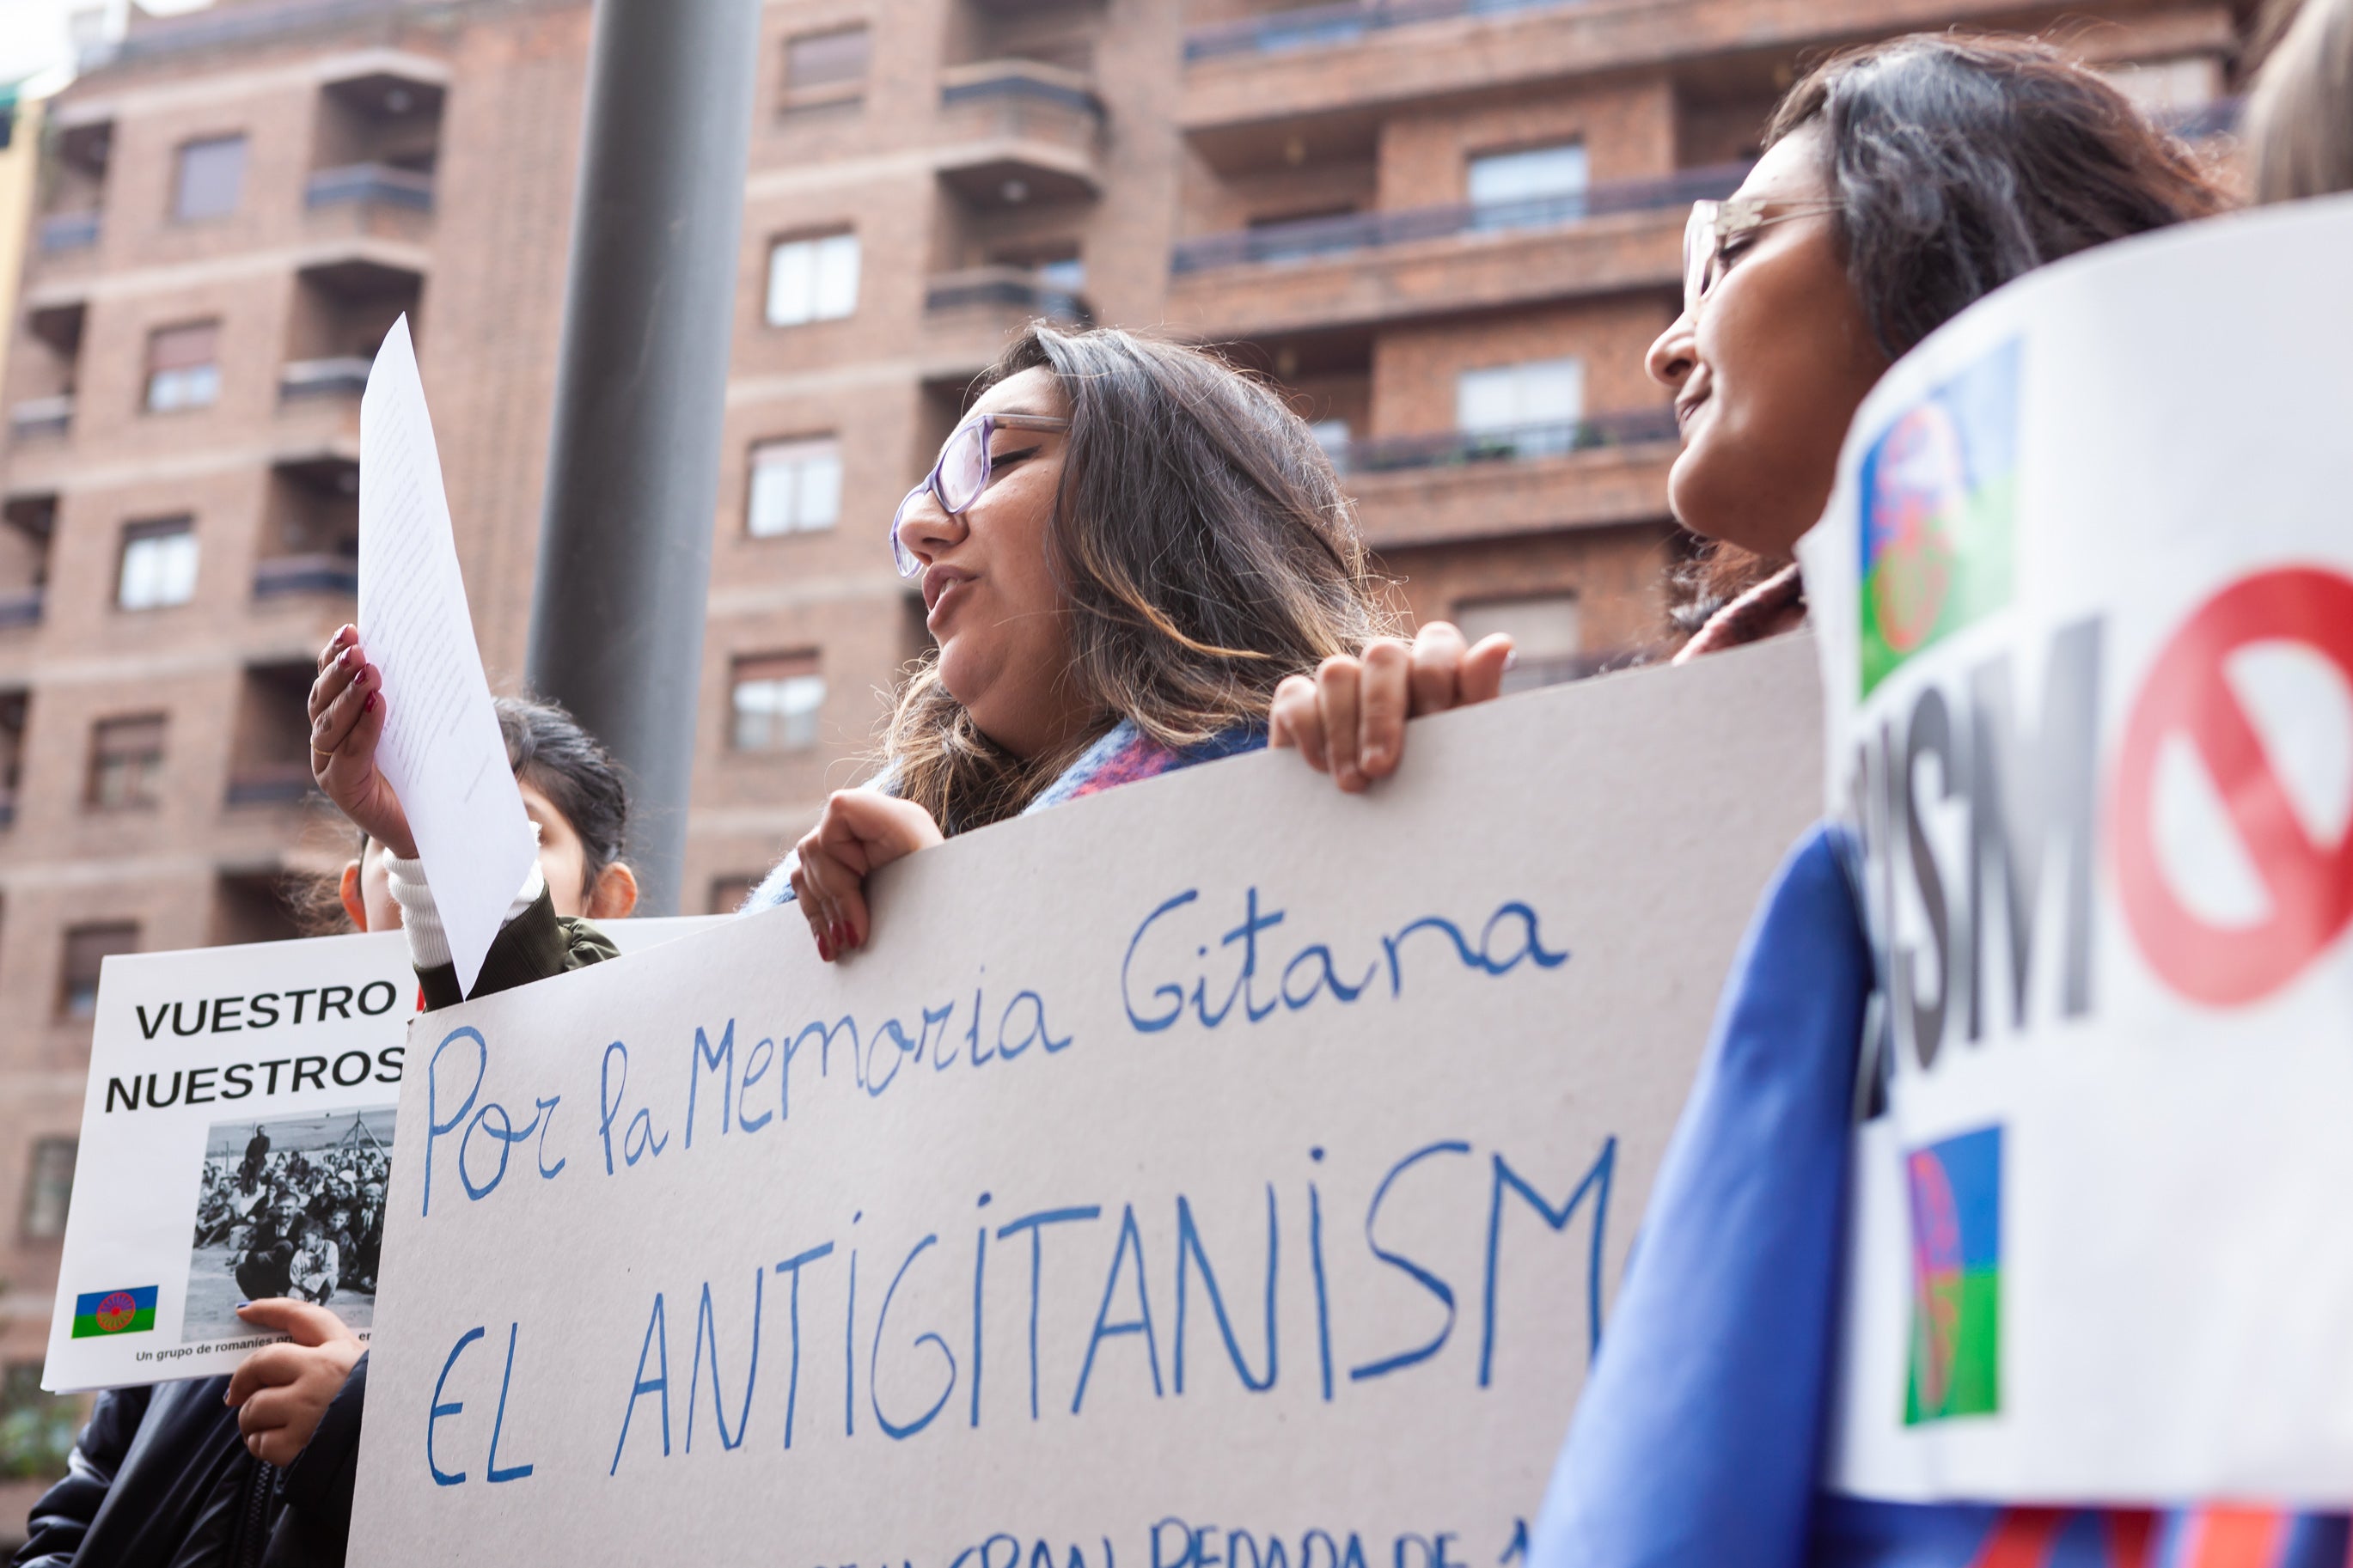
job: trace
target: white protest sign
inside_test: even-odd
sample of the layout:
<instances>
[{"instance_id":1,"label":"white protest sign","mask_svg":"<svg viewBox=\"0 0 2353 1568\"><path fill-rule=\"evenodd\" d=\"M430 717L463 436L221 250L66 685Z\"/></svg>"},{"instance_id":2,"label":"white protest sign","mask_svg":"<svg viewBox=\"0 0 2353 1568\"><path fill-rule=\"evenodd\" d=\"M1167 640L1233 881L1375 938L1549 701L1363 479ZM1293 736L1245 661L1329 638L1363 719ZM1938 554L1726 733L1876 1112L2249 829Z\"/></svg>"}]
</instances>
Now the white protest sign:
<instances>
[{"instance_id":1,"label":"white protest sign","mask_svg":"<svg viewBox=\"0 0 2353 1568\"><path fill-rule=\"evenodd\" d=\"M1831 513L1801 548L1828 683L1831 799L1868 847L1860 869L1882 967L1885 1030L1867 1044L1833 1479L1840 1489L1876 1498L2134 1502L2242 1498L2344 1508L2353 1494L2353 1247L2344 1242L2343 1194L2353 1186L2353 300L2343 287L2353 203L2338 200L2201 224L2115 246L2036 273L1963 314L1896 367L1863 405L1847 444Z\"/></svg>"},{"instance_id":2,"label":"white protest sign","mask_svg":"<svg viewBox=\"0 0 2353 1568\"><path fill-rule=\"evenodd\" d=\"M1418 723L1398 776L1352 798L1284 752L1241 758L1118 789L949 842L881 873L871 946L828 968L793 910L418 1020L412 1030L352 1547L359 1564L464 1559L507 1542L544 1561L881 1562L933 1568L1487 1568L1524 1542L1740 932L1775 864L1819 808L1813 652L1802 639L1532 695Z\"/></svg>"},{"instance_id":3,"label":"white protest sign","mask_svg":"<svg viewBox=\"0 0 2353 1568\"><path fill-rule=\"evenodd\" d=\"M43 1386L57 1393L227 1373L253 1348L285 1336L250 1330L233 1311L238 1300L300 1293L331 1307L364 1339L372 1324L384 1198L408 1021L420 1001L403 934L388 932L108 957L101 967L81 1132ZM719 923L700 918L613 921L603 928L628 952Z\"/></svg>"},{"instance_id":4,"label":"white protest sign","mask_svg":"<svg viewBox=\"0 0 2353 1568\"><path fill-rule=\"evenodd\" d=\"M461 993L470 992L505 911L522 885L537 847L511 767L470 621L432 428L405 314L394 322L378 351L362 400L359 523L358 627L364 650L381 672L386 710L377 763L403 806L444 927Z\"/></svg>"}]
</instances>

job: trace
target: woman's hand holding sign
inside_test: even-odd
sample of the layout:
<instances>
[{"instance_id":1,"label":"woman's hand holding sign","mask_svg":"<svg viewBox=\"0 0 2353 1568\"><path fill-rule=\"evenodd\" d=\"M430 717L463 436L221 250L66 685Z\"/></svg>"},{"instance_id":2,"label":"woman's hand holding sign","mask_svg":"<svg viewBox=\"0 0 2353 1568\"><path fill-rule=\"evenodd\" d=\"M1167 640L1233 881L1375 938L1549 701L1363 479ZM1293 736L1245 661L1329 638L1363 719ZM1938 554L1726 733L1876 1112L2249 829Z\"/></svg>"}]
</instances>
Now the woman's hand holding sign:
<instances>
[{"instance_id":1,"label":"woman's hand holding sign","mask_svg":"<svg viewBox=\"0 0 2353 1568\"><path fill-rule=\"evenodd\" d=\"M309 697L311 763L314 779L323 794L368 836L402 858L416 858L417 851L403 806L376 763L376 749L384 732L386 712L380 670L366 659L354 627L347 624L338 631L317 659L318 673Z\"/></svg>"},{"instance_id":2,"label":"woman's hand holding sign","mask_svg":"<svg viewBox=\"0 0 2353 1568\"><path fill-rule=\"evenodd\" d=\"M281 1299L244 1303L237 1309L239 1318L259 1329L287 1332L292 1342L265 1346L245 1359L232 1377L224 1401L238 1412L238 1425L249 1452L269 1464L287 1466L300 1454L366 1348L333 1311L307 1302Z\"/></svg>"},{"instance_id":3,"label":"woman's hand holding sign","mask_svg":"<svg viewBox=\"0 0 2353 1568\"><path fill-rule=\"evenodd\" d=\"M1314 674L1285 677L1275 690L1269 712L1270 747L1295 747L1313 769L1330 773L1344 792L1359 793L1372 781L1393 773L1401 757L1407 720L1494 699L1513 654L1513 639L1499 632L1470 646L1454 625L1439 620L1422 625L1410 644L1392 637L1374 639L1356 657L1338 655L1324 659Z\"/></svg>"},{"instance_id":4,"label":"woman's hand holding sign","mask_svg":"<svg viewBox=\"0 0 2353 1568\"><path fill-rule=\"evenodd\" d=\"M797 846L797 863L789 878L801 910L807 918L822 959L829 963L848 951L862 948L871 932L871 914L864 890L866 879L881 866L943 841L942 832L923 807L867 789L834 792L816 826Z\"/></svg>"}]
</instances>

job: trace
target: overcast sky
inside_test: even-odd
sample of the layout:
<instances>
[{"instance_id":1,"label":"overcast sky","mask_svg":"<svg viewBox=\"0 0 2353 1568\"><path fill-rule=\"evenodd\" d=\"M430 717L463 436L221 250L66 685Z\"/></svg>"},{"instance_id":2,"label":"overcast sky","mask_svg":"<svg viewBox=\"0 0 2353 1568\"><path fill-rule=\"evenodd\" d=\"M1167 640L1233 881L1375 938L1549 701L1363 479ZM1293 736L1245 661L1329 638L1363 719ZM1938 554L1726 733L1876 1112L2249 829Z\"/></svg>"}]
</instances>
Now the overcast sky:
<instances>
[{"instance_id":1,"label":"overcast sky","mask_svg":"<svg viewBox=\"0 0 2353 1568\"><path fill-rule=\"evenodd\" d=\"M67 18L71 10L98 4L101 0L0 0L0 86L69 68L71 59ZM152 14L174 14L208 5L212 0L143 0L142 8ZM62 77L38 85L49 87L61 83ZM126 0L110 0L120 7Z\"/></svg>"}]
</instances>

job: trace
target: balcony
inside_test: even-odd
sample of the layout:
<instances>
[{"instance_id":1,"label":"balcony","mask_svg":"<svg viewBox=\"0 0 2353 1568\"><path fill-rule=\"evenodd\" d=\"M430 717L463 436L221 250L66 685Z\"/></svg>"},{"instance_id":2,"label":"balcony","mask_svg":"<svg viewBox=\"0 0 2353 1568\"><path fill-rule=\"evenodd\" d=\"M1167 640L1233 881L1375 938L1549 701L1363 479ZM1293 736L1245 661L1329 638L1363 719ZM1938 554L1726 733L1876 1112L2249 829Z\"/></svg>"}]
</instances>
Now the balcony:
<instances>
[{"instance_id":1,"label":"balcony","mask_svg":"<svg viewBox=\"0 0 2353 1568\"><path fill-rule=\"evenodd\" d=\"M364 391L372 366L371 359L352 354L291 362L282 366L280 380L280 401L292 402L309 398L359 397Z\"/></svg>"},{"instance_id":2,"label":"balcony","mask_svg":"<svg viewBox=\"0 0 2353 1568\"><path fill-rule=\"evenodd\" d=\"M65 436L70 428L75 399L70 393L23 400L11 407L9 418L12 436L20 440Z\"/></svg>"},{"instance_id":3,"label":"balcony","mask_svg":"<svg viewBox=\"0 0 2353 1568\"><path fill-rule=\"evenodd\" d=\"M1348 445L1339 467L1350 474L1367 474L1546 458L1602 447L1679 440L1679 428L1672 406L1597 416L1576 422L1542 424L1477 431L1452 431L1372 439Z\"/></svg>"},{"instance_id":4,"label":"balcony","mask_svg":"<svg viewBox=\"0 0 2353 1568\"><path fill-rule=\"evenodd\" d=\"M56 255L90 248L97 244L100 230L100 213L95 210L50 214L38 220L37 244L43 255Z\"/></svg>"},{"instance_id":5,"label":"balcony","mask_svg":"<svg viewBox=\"0 0 2353 1568\"><path fill-rule=\"evenodd\" d=\"M1357 214L1279 224L1178 242L1172 252L1171 271L1176 276L1229 267L1281 263L1472 234L1498 234L1556 228L1614 214L1686 208L1692 202L1730 196L1751 166L1744 162L1686 170L1661 178L1609 182L1589 185L1586 190L1524 201L1479 205L1467 203Z\"/></svg>"},{"instance_id":6,"label":"balcony","mask_svg":"<svg viewBox=\"0 0 2353 1568\"><path fill-rule=\"evenodd\" d=\"M1100 192L1099 156L1105 110L1086 76L1038 62L1004 59L955 68L944 74L940 98L941 133L947 149L937 165L939 178L969 204L986 209L1093 199Z\"/></svg>"},{"instance_id":7,"label":"balcony","mask_svg":"<svg viewBox=\"0 0 2353 1568\"><path fill-rule=\"evenodd\" d=\"M434 181L431 175L383 164L370 163L321 170L310 174L305 189L305 205L312 209L347 204L376 205L429 213L434 207Z\"/></svg>"},{"instance_id":8,"label":"balcony","mask_svg":"<svg viewBox=\"0 0 2353 1568\"><path fill-rule=\"evenodd\" d=\"M1659 522L1666 519L1666 475L1680 447L1671 408L1595 416L1581 422L1483 432L1451 432L1377 439L1352 444L1343 463L1363 538L1375 550L1459 542L1528 532Z\"/></svg>"},{"instance_id":9,"label":"balcony","mask_svg":"<svg viewBox=\"0 0 2353 1568\"><path fill-rule=\"evenodd\" d=\"M1034 319L1084 325L1092 314L1081 294L1053 283L1034 269L1008 265L991 265L934 275L928 282L925 299L926 380L964 379L992 362L1007 340Z\"/></svg>"},{"instance_id":10,"label":"balcony","mask_svg":"<svg viewBox=\"0 0 2353 1568\"><path fill-rule=\"evenodd\" d=\"M356 557L334 553L271 556L257 563L253 586L254 598L261 599L310 595L331 595L343 597L355 597L358 584Z\"/></svg>"},{"instance_id":11,"label":"balcony","mask_svg":"<svg viewBox=\"0 0 2353 1568\"><path fill-rule=\"evenodd\" d=\"M1577 0L1382 0L1373 5L1349 0L1345 3L1282 9L1266 16L1247 18L1194 31L1185 38L1184 58L1187 63L1237 54L1278 53L1358 42L1374 33L1413 24L1470 15L1489 16L1528 10L1558 8Z\"/></svg>"},{"instance_id":12,"label":"balcony","mask_svg":"<svg viewBox=\"0 0 2353 1568\"><path fill-rule=\"evenodd\" d=\"M1780 51L1974 22L2031 27L2061 9L2040 0L1814 0L1809 5L1761 8L1748 0L1378 0L1280 12L1195 32L1187 37L1179 125L1215 165L1244 149L1224 143L1275 123L1377 116L1391 107L1441 98L1482 99L1539 84L1754 51Z\"/></svg>"},{"instance_id":13,"label":"balcony","mask_svg":"<svg viewBox=\"0 0 2353 1568\"><path fill-rule=\"evenodd\" d=\"M1330 327L1368 325L1628 290L1676 289L1682 278L1682 237L1690 201L1730 195L1746 167L1731 163L1694 170L1659 179L1596 184L1582 194L1532 202L1395 210L1315 220L1182 242L1173 255L1168 317L1190 333L1210 338L1270 336Z\"/></svg>"}]
</instances>

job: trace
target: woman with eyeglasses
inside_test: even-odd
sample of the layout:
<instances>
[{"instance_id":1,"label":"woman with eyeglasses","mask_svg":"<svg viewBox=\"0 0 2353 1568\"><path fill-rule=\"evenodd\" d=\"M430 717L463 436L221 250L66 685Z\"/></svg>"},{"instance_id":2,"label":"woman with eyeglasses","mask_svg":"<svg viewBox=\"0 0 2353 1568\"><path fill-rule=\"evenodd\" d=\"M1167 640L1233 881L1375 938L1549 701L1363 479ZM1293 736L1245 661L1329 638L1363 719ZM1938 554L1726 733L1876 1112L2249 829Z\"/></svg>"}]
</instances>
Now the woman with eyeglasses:
<instances>
[{"instance_id":1,"label":"woman with eyeglasses","mask_svg":"<svg viewBox=\"0 0 2353 1568\"><path fill-rule=\"evenodd\" d=\"M1731 200L1698 203L1685 229L1683 310L1648 351L1647 371L1672 396L1684 446L1669 476L1668 503L1677 522L1709 542L1676 616L1689 636L1679 661L1793 628L1805 618L1792 547L1827 506L1841 444L1861 400L1894 360L1978 298L2037 267L2110 240L2222 211L2230 200L2189 149L2151 124L2105 79L2041 42L2013 37L1922 34L1843 54L1799 81L1769 119L1765 151ZM1395 770L1407 717L1494 695L1493 684L1476 681L1478 653L1442 637L1440 648L1378 646L1282 684L1271 710L1271 745L1293 746L1347 791Z\"/></svg>"},{"instance_id":2,"label":"woman with eyeglasses","mask_svg":"<svg viewBox=\"0 0 2353 1568\"><path fill-rule=\"evenodd\" d=\"M2095 1499L1904 1504L1823 1491L1852 1111L1872 965L1850 885L1825 833L1816 831L1795 849L1761 901L1641 1224L1642 1236L1532 1532L1527 1568L1767 1563L1827 1568L2150 1568L2172 1563L2343 1568L2346 1520L2261 1507L2114 1510ZM1670 479L1674 514L1724 552L1711 564L1730 594L1682 657L1757 640L1803 622L1804 589L1788 556L1827 504L1839 450L1857 405L1889 363L1983 294L2046 261L2228 205L2187 150L2150 126L2115 88L2044 46L2023 41L1941 37L1903 39L1835 59L1795 88L1771 120L1767 150L1734 199L1694 214L1684 311L1650 352L1651 374L1673 391L1686 446Z\"/></svg>"},{"instance_id":3,"label":"woman with eyeglasses","mask_svg":"<svg viewBox=\"0 0 2353 1568\"><path fill-rule=\"evenodd\" d=\"M1264 745L1266 708L1279 681L1390 629L1334 468L1304 424L1268 389L1208 353L1108 329L1070 332L1039 324L1017 340L892 521L888 542L902 575L920 578L927 626L937 644L902 689L884 738L881 772L866 787L833 794L818 823L747 901L747 910L796 899L827 961L864 945L872 931L864 880L880 865L951 836L1133 780Z\"/></svg>"}]
</instances>

